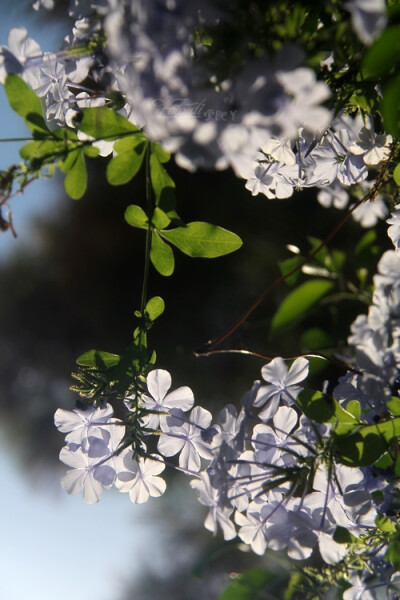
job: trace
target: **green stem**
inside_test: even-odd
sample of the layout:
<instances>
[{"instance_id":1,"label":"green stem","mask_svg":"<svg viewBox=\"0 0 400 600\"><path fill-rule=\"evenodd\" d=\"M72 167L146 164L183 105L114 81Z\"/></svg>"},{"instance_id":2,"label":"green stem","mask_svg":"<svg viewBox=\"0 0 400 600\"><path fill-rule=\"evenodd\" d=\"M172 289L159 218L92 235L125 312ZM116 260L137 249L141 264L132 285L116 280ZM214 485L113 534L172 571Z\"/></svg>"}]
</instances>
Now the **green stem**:
<instances>
[{"instance_id":1,"label":"green stem","mask_svg":"<svg viewBox=\"0 0 400 600\"><path fill-rule=\"evenodd\" d=\"M150 222L146 232L144 269L141 303L140 311L143 316L147 299L147 293L149 273L150 263L150 255L152 238L153 228ZM147 214L150 220L152 213L152 191L150 175L150 143L148 143L146 147L145 156L145 165L146 173L145 171L146 183L146 204Z\"/></svg>"}]
</instances>

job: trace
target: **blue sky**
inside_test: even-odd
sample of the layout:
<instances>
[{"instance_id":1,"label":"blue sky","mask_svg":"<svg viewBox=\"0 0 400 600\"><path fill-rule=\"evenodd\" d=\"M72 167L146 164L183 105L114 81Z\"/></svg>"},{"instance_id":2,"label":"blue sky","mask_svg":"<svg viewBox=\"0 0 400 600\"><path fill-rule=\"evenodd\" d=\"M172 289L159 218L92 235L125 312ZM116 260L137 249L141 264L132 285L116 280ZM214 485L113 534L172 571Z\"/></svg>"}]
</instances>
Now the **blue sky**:
<instances>
[{"instance_id":1,"label":"blue sky","mask_svg":"<svg viewBox=\"0 0 400 600\"><path fill-rule=\"evenodd\" d=\"M9 452L5 436L0 433L0 469L2 484L0 499L0 599L12 600L115 600L134 574L134 566L147 551L151 552L151 540L146 519L147 507L131 505L127 495L112 491L105 494L100 503L93 506L85 505L81 497L69 497L60 487L59 474L48 474L47 478L27 475L21 471L15 459ZM52 211L63 201L56 187L61 183L45 181L32 184L23 195L12 199L13 220L18 234L16 241L9 233L0 234L0 260L6 260L15 249L32 241L30 222L35 214ZM0 16L0 45L7 45L8 30L14 26L26 26L31 37L40 43L43 50L56 50L62 39L62 32L55 26L34 27L26 14L21 13L21 2L14 2ZM21 119L12 112L7 103L3 89L0 85L0 138L24 136L28 133ZM17 143L0 143L0 170L19 160Z\"/></svg>"},{"instance_id":2,"label":"blue sky","mask_svg":"<svg viewBox=\"0 0 400 600\"><path fill-rule=\"evenodd\" d=\"M19 196L13 199L11 205L14 224L18 237L15 241L10 232L0 235L0 260L4 260L25 241L33 241L32 232L30 228L30 223L33 216L55 206L57 202L57 195L55 191L55 183L47 181L45 182L36 182L27 188L23 196ZM7 12L2 12L0 22L0 45L7 45L8 32L13 27L20 27L24 26L28 29L30 36L40 43L42 49L47 51L57 49L63 38L62 30L54 25L37 29L38 18L28 18L32 15L21 9L22 2L16 2L7 8ZM24 123L23 119L14 114L10 108L3 88L0 84L0 138L22 137L30 134ZM4 169L21 160L18 153L21 143L0 142L0 169Z\"/></svg>"}]
</instances>

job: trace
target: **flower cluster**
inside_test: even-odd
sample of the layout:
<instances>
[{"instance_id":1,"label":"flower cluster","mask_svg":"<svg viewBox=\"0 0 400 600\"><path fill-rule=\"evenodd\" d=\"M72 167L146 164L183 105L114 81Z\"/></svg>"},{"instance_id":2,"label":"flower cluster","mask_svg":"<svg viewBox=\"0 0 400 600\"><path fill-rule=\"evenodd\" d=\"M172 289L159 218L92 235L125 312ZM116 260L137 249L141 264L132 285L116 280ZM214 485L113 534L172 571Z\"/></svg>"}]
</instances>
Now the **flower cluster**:
<instances>
[{"instance_id":1,"label":"flower cluster","mask_svg":"<svg viewBox=\"0 0 400 600\"><path fill-rule=\"evenodd\" d=\"M370 419L377 418L386 411L386 405L393 395L397 395L399 390L400 340L399 320L400 316L400 253L398 248L399 238L399 211L397 206L388 220L389 226L388 233L396 249L385 251L378 264L378 271L374 278L374 286L373 301L367 315L359 315L350 328L352 333L348 341L356 350L356 359L357 365L363 372L363 376L346 377L338 387L337 392L344 401L352 396L361 402L364 410L368 412Z\"/></svg>"},{"instance_id":2,"label":"flower cluster","mask_svg":"<svg viewBox=\"0 0 400 600\"><path fill-rule=\"evenodd\" d=\"M348 343L354 351L353 368L341 378L331 394L303 389L310 365L304 357L295 358L289 368L280 356L267 363L238 408L229 403L215 419L207 409L195 405L193 392L187 385L171 391L171 375L163 369L153 369L142 358L148 326L159 309L141 309L137 349L140 355L130 388L116 392L115 381L108 380L100 393L86 396L94 402L85 409L57 410L54 423L66 437L59 459L70 468L62 479L62 487L70 494L82 493L86 503L98 503L104 490L113 487L128 494L134 504L163 495L167 484L161 475L168 466L188 476L201 504L208 508L204 526L215 535L220 528L225 540L238 538L260 556L268 550L284 551L295 561L318 555L332 573L332 584L346 578L349 587L342 593L343 600L372 599L395 588L399 575L390 559L390 534L400 535L394 520L399 494L392 471L400 473L397 458L391 455L391 442L400 435L400 409L393 399L400 391L400 204L387 221L394 250L386 251L379 261L371 307L353 323ZM155 142L148 167L159 213L148 214L135 205L134 227L148 228L148 241L177 215L172 209L163 213L158 178L171 181L161 165L164 150L173 154L178 165L193 172L196 168L232 169L252 195L262 194L270 199L290 198L296 189L317 188L320 205L346 208L350 194L374 198L352 212L363 227L372 227L388 213L380 192L389 179L399 144L383 132L381 120L351 107L351 98L358 107L351 66L334 52L320 61L320 51L311 59L282 36L278 44L251 42L239 45L231 55L219 47L220 37L230 27L241 2L162 0L74 0L69 7L74 26L63 51L45 54L24 28L11 29L7 46L0 47L0 82L5 84L8 74L20 75L41 100L48 129L35 130L31 157L46 165L47 155L39 145L48 136L59 154L77 162L85 152L106 156L124 147L131 164L133 131L142 140ZM342 18L359 46L372 44L387 23L384 0L350 0L342 4L329 1L322 17L331 25ZM106 106L116 112L101 110L118 124L123 121L128 140L101 129L97 140L94 127L85 130L83 109ZM335 103L335 85L348 74L349 91ZM110 399L123 396L124 417L116 418ZM34 9L54 7L54 0L36 0ZM378 450L366 448L370 439L377 442ZM61 129L65 144L59 152ZM375 101L382 94L375 85ZM72 167L65 158L61 168Z\"/></svg>"},{"instance_id":3,"label":"flower cluster","mask_svg":"<svg viewBox=\"0 0 400 600\"><path fill-rule=\"evenodd\" d=\"M167 483L159 476L167 465L191 477L191 486L208 510L204 525L215 534L219 528L225 539L230 540L237 536L257 554L262 555L267 549L286 552L294 560L306 560L317 549L324 562L333 567L349 559L351 565L354 544L336 539L338 530L347 530L363 548L364 570L349 570L348 579L351 585L342 598L350 600L362 592L367 598L395 588L398 575L385 557L388 542L378 537L376 525L378 516L390 519L397 509L393 483L387 473L372 466L347 466L333 452L335 421L327 419L318 422L306 416L301 395L309 366L306 358L296 358L289 369L279 356L264 366L261 371L262 379L256 381L242 400L239 413L233 405L225 406L214 423L210 412L194 404L193 392L186 386L171 391L171 375L160 368L149 372L145 386L124 400L128 413L123 422L114 418L111 406L70 411L58 409L55 416L56 427L66 435L67 445L61 450L60 459L71 468L62 480L63 488L72 495L82 491L85 502L98 502L103 488L114 486L121 492L128 492L132 502L139 503L164 493ZM350 403L359 405L358 424L376 423L387 407L387 400L400 389L398 372L399 356L399 254L398 249L399 211L397 206L388 222L390 235L396 249L385 253L379 263L372 304L367 315L357 317L348 343L356 350L355 366L362 371L362 376L350 372L340 380L333 392L333 399L345 415L352 415ZM131 444L135 432L130 417L139 415L140 427L149 443Z\"/></svg>"},{"instance_id":4,"label":"flower cluster","mask_svg":"<svg viewBox=\"0 0 400 600\"><path fill-rule=\"evenodd\" d=\"M0 80L3 84L8 73L16 73L23 77L43 101L49 125L75 127L74 117L84 108L103 105L112 106L116 95L124 99L118 111L143 129L149 139L160 142L167 151L172 152L178 165L190 170L202 167L221 169L232 167L237 176L246 180L246 188L254 195L261 193L268 198L289 198L294 190L309 187L322 187L319 198L322 205L346 206L348 195L342 188L364 183L368 175L368 168L387 158L391 137L375 133L372 121L352 118L339 113L332 121L332 113L324 104L332 93L326 83L316 77L315 71L302 65L303 53L297 46L284 46L273 56L244 56L245 60L218 69L210 49L196 38L195 32L229 26L236 3L229 8L205 1L188 3L181 0L170 2L125 0L97 2L87 0L71 3L70 14L76 21L65 50L57 53L43 53L23 28L11 29L9 37L9 46L0 48ZM346 2L343 10L351 13L354 29L364 43L369 44L384 27L386 20L383 0L370 1ZM363 226L370 227L387 214L382 198L358 208L353 215ZM96 51L75 52L100 36L103 30L106 36L107 44ZM114 141L98 140L94 142L103 157L113 152ZM53 3L48 0L35 5L51 8ZM80 139L89 139L79 132Z\"/></svg>"},{"instance_id":5,"label":"flower cluster","mask_svg":"<svg viewBox=\"0 0 400 600\"><path fill-rule=\"evenodd\" d=\"M266 139L256 158L243 169L244 162L240 162L241 168L236 171L237 175L247 179L246 187L254 195L262 193L269 198L286 198L291 196L295 189L310 187L320 188L318 199L321 205L327 207L333 205L337 208L343 208L348 204L349 196L345 188L357 185L366 193L368 186L368 166L375 166L388 157L392 138L383 134L375 135L372 122L366 123L359 116L354 119L348 116L339 115L318 139L313 138L304 131L300 129L297 139L292 141L282 138ZM384 218L388 213L382 198L379 195L374 203L366 203L354 212L354 218L366 227L374 226L379 218Z\"/></svg>"}]
</instances>

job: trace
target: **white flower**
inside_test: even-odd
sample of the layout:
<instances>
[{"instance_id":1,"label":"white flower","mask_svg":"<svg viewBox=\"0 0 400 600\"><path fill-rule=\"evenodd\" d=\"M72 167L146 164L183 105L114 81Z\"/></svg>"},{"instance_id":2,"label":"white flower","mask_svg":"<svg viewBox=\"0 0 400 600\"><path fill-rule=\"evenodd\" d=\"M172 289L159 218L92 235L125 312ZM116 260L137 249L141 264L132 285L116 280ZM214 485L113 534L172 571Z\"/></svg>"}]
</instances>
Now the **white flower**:
<instances>
[{"instance_id":1,"label":"white flower","mask_svg":"<svg viewBox=\"0 0 400 600\"><path fill-rule=\"evenodd\" d=\"M291 433L298 423L298 415L295 410L287 406L280 406L272 419L273 426L262 424L256 425L253 431L253 444L256 450L256 460L261 463L274 464L282 464L282 459L286 465L296 463L295 455L302 454L302 448L295 439L291 437Z\"/></svg>"},{"instance_id":2,"label":"white flower","mask_svg":"<svg viewBox=\"0 0 400 600\"><path fill-rule=\"evenodd\" d=\"M341 129L335 132L329 132L324 138L323 143L317 146L312 152L312 157L316 164L314 175L321 180L327 180L328 183L332 183L336 178L344 185L351 185L362 182L368 175L368 171L363 160L362 156L355 154L351 151L352 137L351 129Z\"/></svg>"},{"instance_id":3,"label":"white flower","mask_svg":"<svg viewBox=\"0 0 400 600\"><path fill-rule=\"evenodd\" d=\"M7 75L11 73L23 74L25 67L30 59L40 58L42 54L40 47L34 40L28 37L28 33L26 29L22 27L17 27L10 30L8 37L8 48L4 46L0 46L0 83L4 84Z\"/></svg>"},{"instance_id":4,"label":"white flower","mask_svg":"<svg viewBox=\"0 0 400 600\"><path fill-rule=\"evenodd\" d=\"M269 171L271 166L260 165L256 163L257 165L254 170L253 175L249 177L245 185L246 189L250 190L253 196L255 196L261 193L265 194L270 200L276 196L269 190L272 186L274 181L273 177Z\"/></svg>"},{"instance_id":5,"label":"white flower","mask_svg":"<svg viewBox=\"0 0 400 600\"><path fill-rule=\"evenodd\" d=\"M363 203L354 210L352 214L353 219L358 222L362 227L367 228L375 226L377 223L379 218L383 219L387 216L388 210L381 196L377 196L374 201L369 201Z\"/></svg>"},{"instance_id":6,"label":"white flower","mask_svg":"<svg viewBox=\"0 0 400 600\"><path fill-rule=\"evenodd\" d=\"M73 452L67 447L63 447L59 457L61 461L72 468L62 478L61 483L64 490L69 494L74 495L83 492L83 498L85 502L90 504L97 503L101 498L103 491L103 487L109 487L113 484L115 477L115 470L109 465L105 464L106 461L95 458L90 458L80 447Z\"/></svg>"},{"instance_id":7,"label":"white flower","mask_svg":"<svg viewBox=\"0 0 400 600\"><path fill-rule=\"evenodd\" d=\"M211 423L212 416L211 413L201 407L197 406L191 411L189 418L180 410L172 409L171 414L162 426L163 433L159 436L158 449L162 455L167 457L172 456L180 452L179 461L179 465L182 469L194 472L200 471L201 465L201 457L209 460L213 458L212 450L210 445L207 441L207 431Z\"/></svg>"},{"instance_id":8,"label":"white flower","mask_svg":"<svg viewBox=\"0 0 400 600\"><path fill-rule=\"evenodd\" d=\"M318 543L319 549L321 556L325 563L332 565L337 563L341 561L346 555L348 551L348 546L345 544L335 542L332 536L328 533L321 531L317 532L318 538Z\"/></svg>"},{"instance_id":9,"label":"white flower","mask_svg":"<svg viewBox=\"0 0 400 600\"><path fill-rule=\"evenodd\" d=\"M339 525L353 531L354 521L353 509L358 508L360 515L364 515L363 504L369 503L369 496L367 492L359 491L364 478L361 469L340 465L336 465L334 474L329 474L325 466L320 466L315 473L313 484L314 492L308 496L308 506L313 507L324 507L324 513L320 526L322 528L331 525Z\"/></svg>"},{"instance_id":10,"label":"white flower","mask_svg":"<svg viewBox=\"0 0 400 600\"><path fill-rule=\"evenodd\" d=\"M334 182L327 186L323 188L318 192L317 199L320 204L324 207L327 208L333 205L337 209L342 209L346 207L349 199L349 195L343 188L336 179Z\"/></svg>"},{"instance_id":11,"label":"white flower","mask_svg":"<svg viewBox=\"0 0 400 600\"><path fill-rule=\"evenodd\" d=\"M261 149L265 153L273 157L277 161L287 165L296 165L296 158L291 148L291 144L290 140L284 139L280 139L272 138L267 141Z\"/></svg>"},{"instance_id":12,"label":"white flower","mask_svg":"<svg viewBox=\"0 0 400 600\"><path fill-rule=\"evenodd\" d=\"M309 365L305 358L299 358L295 360L289 370L282 358L278 357L262 368L261 372L263 379L270 384L259 387L253 404L256 407L264 407L259 414L260 419L267 420L275 415L280 401L281 400L288 404L292 404L295 400L302 388L296 385L307 377Z\"/></svg>"},{"instance_id":13,"label":"white flower","mask_svg":"<svg viewBox=\"0 0 400 600\"><path fill-rule=\"evenodd\" d=\"M234 509L225 507L219 505L219 491L211 485L210 479L207 473L202 472L199 479L192 480L190 484L198 493L198 499L201 504L208 506L210 510L205 520L204 525L206 529L216 534L218 525L221 527L225 540L230 540L236 537L236 530L234 525L229 518Z\"/></svg>"},{"instance_id":14,"label":"white flower","mask_svg":"<svg viewBox=\"0 0 400 600\"><path fill-rule=\"evenodd\" d=\"M61 433L67 433L66 442L81 444L82 440L90 435L94 436L99 435L99 428L110 422L109 420L113 414L113 410L110 404L107 404L101 408L89 407L85 410L77 409L71 411L63 409L57 409L54 418L55 425Z\"/></svg>"},{"instance_id":15,"label":"white flower","mask_svg":"<svg viewBox=\"0 0 400 600\"><path fill-rule=\"evenodd\" d=\"M36 94L41 97L45 96L57 86L65 86L67 79L64 65L58 61L57 56L49 53L45 55L42 66L41 66L39 71L38 80L33 87Z\"/></svg>"},{"instance_id":16,"label":"white flower","mask_svg":"<svg viewBox=\"0 0 400 600\"><path fill-rule=\"evenodd\" d=\"M269 507L266 502L260 509L254 510L254 508L250 510L250 506L246 515L243 514L237 511L235 514L235 520L239 527L238 535L246 544L250 545L253 552L259 555L263 555L267 547L266 532L268 526L267 521L269 514Z\"/></svg>"},{"instance_id":17,"label":"white flower","mask_svg":"<svg viewBox=\"0 0 400 600\"><path fill-rule=\"evenodd\" d=\"M350 581L353 585L343 593L343 600L376 600L375 595L368 590L368 584L362 581L360 577L356 573L350 577Z\"/></svg>"},{"instance_id":18,"label":"white flower","mask_svg":"<svg viewBox=\"0 0 400 600\"><path fill-rule=\"evenodd\" d=\"M388 235L392 241L397 251L400 247L400 204L395 206L395 210L392 213L390 218L386 221L390 226L388 229Z\"/></svg>"},{"instance_id":19,"label":"white flower","mask_svg":"<svg viewBox=\"0 0 400 600\"><path fill-rule=\"evenodd\" d=\"M351 13L353 28L362 42L367 45L371 44L386 26L387 20L385 12L385 0L352 0L344 4L344 8Z\"/></svg>"},{"instance_id":20,"label":"white flower","mask_svg":"<svg viewBox=\"0 0 400 600\"><path fill-rule=\"evenodd\" d=\"M255 501L251 502L245 515L237 511L235 514L235 520L240 528L238 534L241 539L247 544L249 544L254 552L259 555L263 555L268 545L268 530L271 524L269 520L272 515L282 524L286 517L286 510L278 499L272 493L270 502L266 496L258 497ZM286 543L281 543L276 539L271 542L275 550L282 549Z\"/></svg>"},{"instance_id":21,"label":"white flower","mask_svg":"<svg viewBox=\"0 0 400 600\"><path fill-rule=\"evenodd\" d=\"M165 469L165 465L160 459L150 458L139 458L139 461L133 460L131 451L126 451L119 458L123 460L115 482L115 487L121 492L129 492L130 500L134 503L145 503L150 497L159 497L165 492L166 486L165 480L157 476Z\"/></svg>"},{"instance_id":22,"label":"white flower","mask_svg":"<svg viewBox=\"0 0 400 600\"><path fill-rule=\"evenodd\" d=\"M392 136L384 134L376 134L371 123L369 128L363 127L359 134L359 139L350 147L353 154L362 154L365 163L369 165L376 165L380 162L388 157L390 153L390 145L393 141Z\"/></svg>"},{"instance_id":23,"label":"white flower","mask_svg":"<svg viewBox=\"0 0 400 600\"><path fill-rule=\"evenodd\" d=\"M171 386L171 375L165 370L157 369L150 372L147 377L147 386L150 396L144 394L142 397L143 406L148 410L159 414L151 414L143 418L143 422L144 426L154 430L159 429L160 423L165 423L165 419L172 409L179 409L185 412L191 409L194 403L194 396L192 390L186 386L181 387L169 393L168 392Z\"/></svg>"}]
</instances>

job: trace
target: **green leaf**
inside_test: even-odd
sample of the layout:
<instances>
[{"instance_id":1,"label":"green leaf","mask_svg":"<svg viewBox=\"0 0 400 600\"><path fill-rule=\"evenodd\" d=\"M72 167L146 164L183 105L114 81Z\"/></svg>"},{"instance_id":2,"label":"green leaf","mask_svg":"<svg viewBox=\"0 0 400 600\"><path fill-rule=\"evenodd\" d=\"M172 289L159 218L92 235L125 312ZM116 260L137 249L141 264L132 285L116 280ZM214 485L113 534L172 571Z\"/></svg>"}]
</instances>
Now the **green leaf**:
<instances>
[{"instance_id":1,"label":"green leaf","mask_svg":"<svg viewBox=\"0 0 400 600\"><path fill-rule=\"evenodd\" d=\"M390 536L389 546L384 556L384 559L391 562L397 571L400 569L400 532L397 532Z\"/></svg>"},{"instance_id":2,"label":"green leaf","mask_svg":"<svg viewBox=\"0 0 400 600\"><path fill-rule=\"evenodd\" d=\"M152 219L152 223L156 229L163 229L169 225L171 221L170 219L163 210L156 206L153 213Z\"/></svg>"},{"instance_id":3,"label":"green leaf","mask_svg":"<svg viewBox=\"0 0 400 600\"><path fill-rule=\"evenodd\" d=\"M375 467L379 468L380 469L384 469L393 468L393 459L390 455L389 452L385 452L385 453L381 455L377 461L375 463Z\"/></svg>"},{"instance_id":4,"label":"green leaf","mask_svg":"<svg viewBox=\"0 0 400 600\"><path fill-rule=\"evenodd\" d=\"M353 431L358 428L360 423L358 418L351 412L347 408L345 409L334 399L334 416L331 420L333 423L333 429L337 435L344 435L349 433ZM351 407L357 412L354 405Z\"/></svg>"},{"instance_id":5,"label":"green leaf","mask_svg":"<svg viewBox=\"0 0 400 600\"><path fill-rule=\"evenodd\" d=\"M360 423L358 415L359 407L356 406L355 401L349 403L353 412L344 408L334 399L322 392L306 389L301 392L298 397L297 402L305 415L311 419L320 423L333 423L332 429L336 435L344 435L348 433L360 428Z\"/></svg>"},{"instance_id":6,"label":"green leaf","mask_svg":"<svg viewBox=\"0 0 400 600\"><path fill-rule=\"evenodd\" d=\"M352 400L346 404L346 410L358 421L360 421L361 415L361 406L358 400Z\"/></svg>"},{"instance_id":7,"label":"green leaf","mask_svg":"<svg viewBox=\"0 0 400 600\"><path fill-rule=\"evenodd\" d=\"M400 54L400 25L388 27L383 33L367 51L363 63L363 74L367 77L382 78L389 74L399 60Z\"/></svg>"},{"instance_id":8,"label":"green leaf","mask_svg":"<svg viewBox=\"0 0 400 600\"><path fill-rule=\"evenodd\" d=\"M398 164L397 164L393 172L393 177L395 182L398 187L400 187L400 163Z\"/></svg>"},{"instance_id":9,"label":"green leaf","mask_svg":"<svg viewBox=\"0 0 400 600\"><path fill-rule=\"evenodd\" d=\"M265 588L275 577L275 575L261 569L252 568L235 576L224 590L217 600L261 600L264 596L263 592Z\"/></svg>"},{"instance_id":10,"label":"green leaf","mask_svg":"<svg viewBox=\"0 0 400 600\"><path fill-rule=\"evenodd\" d=\"M140 206L136 205L129 205L126 210L124 216L126 222L130 225L137 228L146 229L149 227L148 217L144 211Z\"/></svg>"},{"instance_id":11,"label":"green leaf","mask_svg":"<svg viewBox=\"0 0 400 600\"><path fill-rule=\"evenodd\" d=\"M114 151L117 153L127 152L133 149L134 147L144 143L147 143L147 139L144 134L139 132L132 135L127 135L127 136L117 140L114 145Z\"/></svg>"},{"instance_id":12,"label":"green leaf","mask_svg":"<svg viewBox=\"0 0 400 600\"><path fill-rule=\"evenodd\" d=\"M383 91L383 104L382 108L385 131L396 138L400 136L400 113L399 109L400 103L400 76L397 76L389 81L389 82L385 87Z\"/></svg>"},{"instance_id":13,"label":"green leaf","mask_svg":"<svg viewBox=\"0 0 400 600\"><path fill-rule=\"evenodd\" d=\"M376 518L375 522L377 527L382 531L388 533L393 533L396 531L396 527L394 523L385 515L381 514L379 514Z\"/></svg>"},{"instance_id":14,"label":"green leaf","mask_svg":"<svg viewBox=\"0 0 400 600\"><path fill-rule=\"evenodd\" d=\"M150 174L151 182L153 189L155 197L156 204L159 204L164 194L169 193L175 188L175 183L162 165L159 158L157 151L154 151L154 147L152 145L152 151L150 157Z\"/></svg>"},{"instance_id":15,"label":"green leaf","mask_svg":"<svg viewBox=\"0 0 400 600\"><path fill-rule=\"evenodd\" d=\"M145 307L145 311L150 319L151 321L155 321L165 310L165 304L163 299L159 296L155 296L148 301Z\"/></svg>"},{"instance_id":16,"label":"green leaf","mask_svg":"<svg viewBox=\"0 0 400 600\"><path fill-rule=\"evenodd\" d=\"M170 246L163 241L158 235L157 231L153 231L151 247L150 258L153 265L160 274L164 276L169 276L173 273L175 264L173 252Z\"/></svg>"},{"instance_id":17,"label":"green leaf","mask_svg":"<svg viewBox=\"0 0 400 600\"><path fill-rule=\"evenodd\" d=\"M83 110L82 119L78 127L79 130L93 137L97 140L111 140L140 131L137 127L130 122L127 118L106 107L97 107L93 108L87 108Z\"/></svg>"},{"instance_id":18,"label":"green leaf","mask_svg":"<svg viewBox=\"0 0 400 600\"><path fill-rule=\"evenodd\" d=\"M72 166L67 173L64 182L64 187L67 194L73 199L80 199L83 195L86 189L87 183L87 177L84 156L82 150L74 151L75 159ZM69 155L73 155L72 151Z\"/></svg>"},{"instance_id":19,"label":"green leaf","mask_svg":"<svg viewBox=\"0 0 400 600\"><path fill-rule=\"evenodd\" d=\"M136 174L139 170L142 164L146 147L145 143L141 142L131 150L118 154L111 159L107 166L106 175L108 182L112 185L122 185L128 183Z\"/></svg>"},{"instance_id":20,"label":"green leaf","mask_svg":"<svg viewBox=\"0 0 400 600\"><path fill-rule=\"evenodd\" d=\"M170 153L169 153L163 149L163 148L160 144L156 143L153 142L151 147L152 153L154 152L160 162L163 163L168 162L170 159Z\"/></svg>"},{"instance_id":21,"label":"green leaf","mask_svg":"<svg viewBox=\"0 0 400 600\"><path fill-rule=\"evenodd\" d=\"M58 166L62 172L67 173L72 169L76 161L78 155L81 151L78 149L74 149L66 153L65 159L64 157L58 164Z\"/></svg>"},{"instance_id":22,"label":"green leaf","mask_svg":"<svg viewBox=\"0 0 400 600\"><path fill-rule=\"evenodd\" d=\"M394 438L400 435L400 417L396 417L382 422L370 425L366 425L360 429L360 434L364 437L371 435L382 438L387 442L391 442Z\"/></svg>"},{"instance_id":23,"label":"green leaf","mask_svg":"<svg viewBox=\"0 0 400 600\"><path fill-rule=\"evenodd\" d=\"M108 368L114 366L118 364L120 360L120 356L118 355L103 351L100 351L92 349L79 356L76 361L78 365L88 367L99 369L103 369Z\"/></svg>"},{"instance_id":24,"label":"green leaf","mask_svg":"<svg viewBox=\"0 0 400 600\"><path fill-rule=\"evenodd\" d=\"M389 409L393 416L400 416L400 400L397 396L393 396L391 400L387 402L386 406Z\"/></svg>"},{"instance_id":25,"label":"green leaf","mask_svg":"<svg viewBox=\"0 0 400 600\"><path fill-rule=\"evenodd\" d=\"M84 145L82 148L84 154L90 158L95 158L99 156L100 151L98 147L91 145Z\"/></svg>"},{"instance_id":26,"label":"green leaf","mask_svg":"<svg viewBox=\"0 0 400 600\"><path fill-rule=\"evenodd\" d=\"M276 333L287 327L306 313L311 308L319 302L319 300L332 290L334 286L333 282L322 279L315 279L304 283L292 291L283 301L273 317L271 324L271 332Z\"/></svg>"},{"instance_id":27,"label":"green leaf","mask_svg":"<svg viewBox=\"0 0 400 600\"><path fill-rule=\"evenodd\" d=\"M234 252L242 246L242 241L237 235L221 227L203 222L191 222L184 226L169 230L160 231L160 235L174 245L185 254L192 257L215 258Z\"/></svg>"},{"instance_id":28,"label":"green leaf","mask_svg":"<svg viewBox=\"0 0 400 600\"><path fill-rule=\"evenodd\" d=\"M32 163L38 163L38 167L47 162L56 162L62 160L63 152L67 151L64 142L56 139L45 139L43 140L35 140L24 145L20 150L20 155L23 159L31 162Z\"/></svg>"},{"instance_id":29,"label":"green leaf","mask_svg":"<svg viewBox=\"0 0 400 600\"><path fill-rule=\"evenodd\" d=\"M332 420L335 413L335 409L334 404L331 398L322 392L308 389L305 389L298 395L297 402L304 414L309 418L319 423L326 423Z\"/></svg>"},{"instance_id":30,"label":"green leaf","mask_svg":"<svg viewBox=\"0 0 400 600\"><path fill-rule=\"evenodd\" d=\"M32 89L16 74L11 74L7 76L4 86L7 97L11 107L16 113L25 118L25 122L31 130L44 132L48 134L49 130L43 118L42 111L41 101Z\"/></svg>"},{"instance_id":31,"label":"green leaf","mask_svg":"<svg viewBox=\"0 0 400 600\"><path fill-rule=\"evenodd\" d=\"M400 435L400 416L383 422L370 425L361 426L356 432L349 435L338 435L335 441L335 445L337 449L337 458L344 464L352 466L361 466L370 465L376 462L376 460L386 452L391 441Z\"/></svg>"},{"instance_id":32,"label":"green leaf","mask_svg":"<svg viewBox=\"0 0 400 600\"><path fill-rule=\"evenodd\" d=\"M380 456L386 452L388 446L384 439L378 437L372 434L364 438L359 431L347 436L338 436L335 440L335 455L337 461L347 466L365 466L374 464L378 460Z\"/></svg>"}]
</instances>

